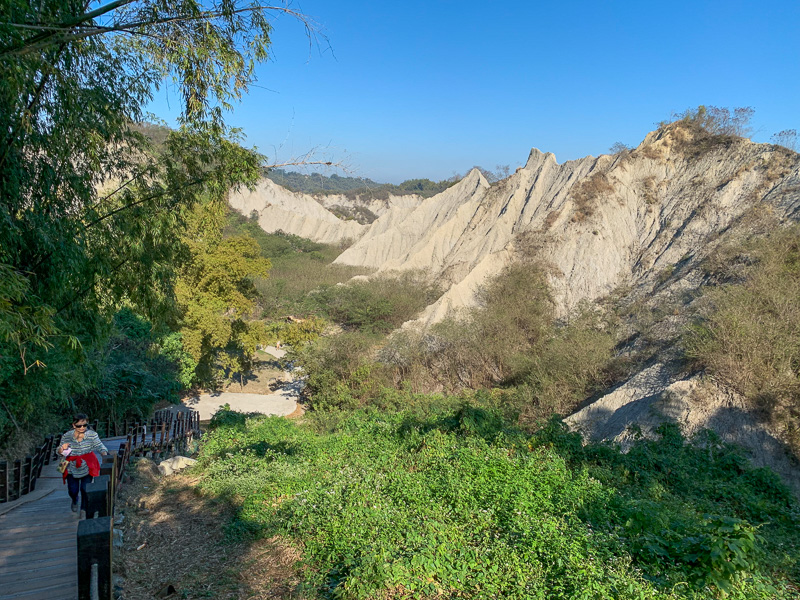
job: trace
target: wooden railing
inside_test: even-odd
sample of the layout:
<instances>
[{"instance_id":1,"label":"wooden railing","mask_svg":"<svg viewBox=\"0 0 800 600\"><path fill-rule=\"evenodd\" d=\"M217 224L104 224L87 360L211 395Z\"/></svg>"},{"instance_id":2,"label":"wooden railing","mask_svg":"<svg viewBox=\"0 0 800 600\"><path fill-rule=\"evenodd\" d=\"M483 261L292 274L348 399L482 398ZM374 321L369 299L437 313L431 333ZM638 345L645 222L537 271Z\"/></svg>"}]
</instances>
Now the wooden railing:
<instances>
[{"instance_id":1,"label":"wooden railing","mask_svg":"<svg viewBox=\"0 0 800 600\"><path fill-rule=\"evenodd\" d=\"M51 435L45 438L43 443L37 448L33 456L29 455L22 459L18 459L12 462L0 461L0 503L10 502L18 499L22 496L35 490L37 479L41 476L41 472L44 465L49 464L52 457L55 436Z\"/></svg>"},{"instance_id":2,"label":"wooden railing","mask_svg":"<svg viewBox=\"0 0 800 600\"><path fill-rule=\"evenodd\" d=\"M103 458L100 475L87 485L87 504L86 519L79 522L77 538L78 544L78 580L79 600L111 600L113 596L112 576L114 511L116 495L126 467L131 457L149 454L155 458L164 454L185 451L194 436L199 436L199 413L192 411L188 413L174 413L170 411L158 411L148 424L134 423L126 434L127 440L121 444L118 452L112 452Z\"/></svg>"},{"instance_id":3,"label":"wooden railing","mask_svg":"<svg viewBox=\"0 0 800 600\"><path fill-rule=\"evenodd\" d=\"M194 427L199 427L199 414L195 411L191 411L187 413L181 412L177 413L167 409L155 411L152 419L143 421L134 419L114 420L110 418L105 420L96 420L90 424L91 428L95 431L103 438L126 436L129 432L138 427L151 427L148 431L152 431L153 427L165 424L174 426L179 422L181 427L185 427L188 424Z\"/></svg>"},{"instance_id":4,"label":"wooden railing","mask_svg":"<svg viewBox=\"0 0 800 600\"><path fill-rule=\"evenodd\" d=\"M191 432L199 431L199 413L193 411L186 413L175 413L168 410L155 412L154 418L147 421L124 420L120 421L94 421L92 428L103 438L126 436L127 455L123 457L126 464L131 454L140 455L147 452L161 453L166 450L174 450L176 443L180 446L176 451L185 451L186 445L191 438ZM48 435L33 454L14 461L0 461L0 503L13 501L35 490L37 479L41 476L42 468L54 460L59 460L59 456L55 454L61 434Z\"/></svg>"}]
</instances>

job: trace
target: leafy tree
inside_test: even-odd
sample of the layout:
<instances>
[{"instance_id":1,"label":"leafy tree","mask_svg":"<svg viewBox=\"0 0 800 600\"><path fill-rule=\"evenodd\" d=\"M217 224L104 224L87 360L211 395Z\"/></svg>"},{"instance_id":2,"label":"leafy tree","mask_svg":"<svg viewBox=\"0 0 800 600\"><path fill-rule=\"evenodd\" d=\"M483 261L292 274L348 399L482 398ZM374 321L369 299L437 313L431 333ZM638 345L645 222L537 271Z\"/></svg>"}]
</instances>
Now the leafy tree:
<instances>
[{"instance_id":1,"label":"leafy tree","mask_svg":"<svg viewBox=\"0 0 800 600\"><path fill-rule=\"evenodd\" d=\"M184 349L182 339L180 332L172 332L164 337L160 343L161 349L161 353L174 364L177 365L178 371L177 375L178 381L184 389L191 388L196 381L196 369L198 365L197 361Z\"/></svg>"},{"instance_id":2,"label":"leafy tree","mask_svg":"<svg viewBox=\"0 0 800 600\"><path fill-rule=\"evenodd\" d=\"M252 367L251 358L258 342L247 320L256 307L255 300L258 296L252 281L253 276L267 277L271 261L262 257L260 245L250 236L221 237L223 212L212 207L200 207L196 212L186 240L190 257L182 269L175 288L178 304L182 312L181 332L184 349L198 365L196 372L201 381L210 382L220 376L220 368L228 374L249 372ZM205 237L195 237L193 228L207 231ZM213 227L206 224L209 220L217 224Z\"/></svg>"},{"instance_id":3,"label":"leafy tree","mask_svg":"<svg viewBox=\"0 0 800 600\"><path fill-rule=\"evenodd\" d=\"M0 390L5 414L0 420L0 436L11 426L41 418L43 411L71 408L74 396L90 388L104 362L98 358L114 328L110 317L125 303L153 322L176 322L179 317L173 290L177 267L190 255L181 233L198 201L221 205L229 188L257 181L262 157L236 143L237 132L225 128L222 114L252 83L254 65L267 57L270 27L266 17L272 9L235 0L203 1L114 0L95 6L73 0L10 0L0 5L0 202ZM144 108L164 80L177 86L183 101L180 130L169 133L156 149L135 124L144 121Z\"/></svg>"},{"instance_id":4,"label":"leafy tree","mask_svg":"<svg viewBox=\"0 0 800 600\"><path fill-rule=\"evenodd\" d=\"M86 387L76 395L75 402L84 410L94 415L104 415L117 422L128 416L147 417L154 404L161 400L176 400L181 384L177 376L179 365L163 352L158 352L158 337L154 332L151 323L127 308L123 308L113 318L107 344L97 345L87 354L91 368Z\"/></svg>"}]
</instances>

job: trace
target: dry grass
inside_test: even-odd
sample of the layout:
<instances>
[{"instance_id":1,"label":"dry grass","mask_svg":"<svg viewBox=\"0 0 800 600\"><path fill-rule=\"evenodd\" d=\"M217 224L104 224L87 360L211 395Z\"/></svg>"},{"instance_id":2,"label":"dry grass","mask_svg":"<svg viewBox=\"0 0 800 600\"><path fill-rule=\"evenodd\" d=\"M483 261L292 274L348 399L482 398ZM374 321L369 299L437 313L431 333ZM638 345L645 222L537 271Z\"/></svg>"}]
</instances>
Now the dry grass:
<instances>
[{"instance_id":1,"label":"dry grass","mask_svg":"<svg viewBox=\"0 0 800 600\"><path fill-rule=\"evenodd\" d=\"M658 204L656 177L651 175L642 180L642 193L645 200L648 205Z\"/></svg>"},{"instance_id":2,"label":"dry grass","mask_svg":"<svg viewBox=\"0 0 800 600\"><path fill-rule=\"evenodd\" d=\"M121 600L149 600L164 596L166 588L171 584L177 593L169 597L190 599L209 598L224 600L245 600L298 598L297 589L299 581L296 565L300 557L298 551L277 538L247 542L226 541L224 529L235 509L227 502L201 496L195 488L196 479L186 475L159 477L152 461L140 460L132 469L131 481L121 487L118 511L124 514L124 549L115 553L115 572L125 577Z\"/></svg>"},{"instance_id":3,"label":"dry grass","mask_svg":"<svg viewBox=\"0 0 800 600\"><path fill-rule=\"evenodd\" d=\"M542 227L543 231L549 231L553 226L561 214L561 210L554 210L549 212L544 221Z\"/></svg>"},{"instance_id":4,"label":"dry grass","mask_svg":"<svg viewBox=\"0 0 800 600\"><path fill-rule=\"evenodd\" d=\"M596 209L599 199L612 193L614 189L607 177L605 173L597 172L576 184L571 191L571 196L575 204L575 211L572 217L572 222L583 222L592 216Z\"/></svg>"},{"instance_id":5,"label":"dry grass","mask_svg":"<svg viewBox=\"0 0 800 600\"><path fill-rule=\"evenodd\" d=\"M664 158L664 151L659 147L654 144L647 144L641 148L641 149L638 153L648 159L653 160L660 160Z\"/></svg>"},{"instance_id":6,"label":"dry grass","mask_svg":"<svg viewBox=\"0 0 800 600\"><path fill-rule=\"evenodd\" d=\"M800 228L774 229L767 237L757 237L719 251L711 264L722 266L722 272L711 276L727 284L712 288L705 294L711 308L704 319L688 331L685 341L687 352L692 359L749 400L754 408L762 410L782 436L792 447L796 455L800 457Z\"/></svg>"},{"instance_id":7,"label":"dry grass","mask_svg":"<svg viewBox=\"0 0 800 600\"><path fill-rule=\"evenodd\" d=\"M768 184L772 184L789 174L798 157L797 153L777 146L776 149L763 164L764 172L764 178Z\"/></svg>"}]
</instances>

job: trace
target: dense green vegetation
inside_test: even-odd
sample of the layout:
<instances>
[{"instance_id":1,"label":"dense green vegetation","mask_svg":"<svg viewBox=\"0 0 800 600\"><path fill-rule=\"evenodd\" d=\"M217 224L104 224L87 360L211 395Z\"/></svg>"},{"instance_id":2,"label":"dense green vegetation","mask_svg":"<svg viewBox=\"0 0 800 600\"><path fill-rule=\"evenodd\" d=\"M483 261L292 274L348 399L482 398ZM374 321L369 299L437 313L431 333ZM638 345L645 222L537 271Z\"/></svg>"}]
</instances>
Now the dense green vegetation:
<instances>
[{"instance_id":1,"label":"dense green vegetation","mask_svg":"<svg viewBox=\"0 0 800 600\"><path fill-rule=\"evenodd\" d=\"M261 249L261 256L270 259L272 267L268 278L255 278L254 283L260 297L259 302L263 318L270 320L280 319L289 315L304 316L317 313L318 305L308 300L309 293L316 289L335 285L348 280L356 275L367 274L370 270L331 264L343 248L313 242L293 235L280 232L268 234L259 227L256 220L245 217L234 211L229 211L223 234L227 237L244 235L253 238Z\"/></svg>"},{"instance_id":2,"label":"dense green vegetation","mask_svg":"<svg viewBox=\"0 0 800 600\"><path fill-rule=\"evenodd\" d=\"M356 327L347 334L323 340L296 353L308 374L309 403L316 407L383 406L389 390L418 393L440 390L453 394L465 389L496 389L522 418L531 424L554 413L567 414L593 392L607 387L626 372L626 364L613 356L617 337L615 324L588 310L565 322L557 322L544 270L536 263L523 261L505 270L487 285L476 308L447 319L424 331L410 330L397 332L387 339L373 334L390 330L413 316L413 303L392 320L381 321L382 308L389 314L425 295L424 279L413 286L398 281L380 288L381 296L370 295L369 286L376 290L380 282L331 289L332 298L322 292L330 317ZM435 290L431 288L425 301L431 303ZM338 303L345 303L343 312Z\"/></svg>"},{"instance_id":3,"label":"dense green vegetation","mask_svg":"<svg viewBox=\"0 0 800 600\"><path fill-rule=\"evenodd\" d=\"M750 468L736 449L723 445L712 434L686 443L675 426L662 426L658 441L639 441L626 455L610 445L584 445L556 419L532 436L521 431L484 402L442 399L436 409L428 398L410 410L387 412L319 413L302 425L274 418L249 418L233 412L220 412L201 450L201 489L241 506L228 531L232 537L286 537L302 549L307 597L328 598L658 598L793 598L800 580L800 535L795 525L799 515L796 501L771 471Z\"/></svg>"},{"instance_id":4,"label":"dense green vegetation","mask_svg":"<svg viewBox=\"0 0 800 600\"><path fill-rule=\"evenodd\" d=\"M151 0L129 0L96 6L68 0L35 3L13 0L0 5L0 234L0 437L3 447L31 429L47 427L80 408L91 407L98 418L147 410L143 398L158 396L161 376L173 372L179 385L188 366L174 337L162 336L168 352L159 362L150 360L145 341L132 342L128 368L120 369L118 343L122 334L120 310L126 308L153 325L153 353L163 330L179 331L184 314L174 295L175 280L191 255L184 234L198 206L221 206L231 187L257 181L263 158L237 144L236 132L225 127L221 112L246 90L253 77L253 66L267 57L270 27L266 9L236 3L203 3L192 0L164 3ZM179 129L166 134L137 128L156 88L166 81L174 85L183 102ZM115 25L112 29L101 27L98 18ZM151 141L145 133L158 133Z\"/></svg>"},{"instance_id":5,"label":"dense green vegetation","mask_svg":"<svg viewBox=\"0 0 800 600\"><path fill-rule=\"evenodd\" d=\"M412 272L404 272L399 274L352 282L344 286L333 286L318 290L311 296L311 300L331 319L344 327L367 333L388 333L416 315L440 296L442 291L438 286L428 281L424 273Z\"/></svg>"}]
</instances>

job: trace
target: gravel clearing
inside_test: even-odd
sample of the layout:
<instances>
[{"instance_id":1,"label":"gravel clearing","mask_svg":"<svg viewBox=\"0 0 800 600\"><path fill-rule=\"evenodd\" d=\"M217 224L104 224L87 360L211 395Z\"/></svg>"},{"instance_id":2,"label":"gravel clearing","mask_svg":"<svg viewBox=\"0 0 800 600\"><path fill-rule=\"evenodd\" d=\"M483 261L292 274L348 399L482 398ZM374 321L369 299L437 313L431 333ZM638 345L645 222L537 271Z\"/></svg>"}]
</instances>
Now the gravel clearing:
<instances>
[{"instance_id":1,"label":"gravel clearing","mask_svg":"<svg viewBox=\"0 0 800 600\"><path fill-rule=\"evenodd\" d=\"M209 393L184 399L182 404L199 412L201 421L208 421L223 405L228 404L232 410L247 413L258 413L266 415L286 416L295 412L297 408L297 400L305 382L301 380L293 380L292 373L288 371L284 373L290 383L270 394L223 392ZM269 345L264 351L278 358L285 356L285 351Z\"/></svg>"}]
</instances>

